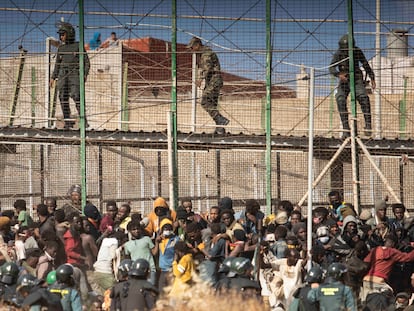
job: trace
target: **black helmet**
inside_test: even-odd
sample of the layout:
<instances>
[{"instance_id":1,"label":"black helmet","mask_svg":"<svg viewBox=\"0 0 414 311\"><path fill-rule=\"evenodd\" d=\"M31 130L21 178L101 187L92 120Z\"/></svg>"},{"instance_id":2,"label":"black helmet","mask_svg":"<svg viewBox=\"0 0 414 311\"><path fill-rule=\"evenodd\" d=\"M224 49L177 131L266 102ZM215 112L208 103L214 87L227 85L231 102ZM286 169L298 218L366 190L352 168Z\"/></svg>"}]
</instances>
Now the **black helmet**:
<instances>
[{"instance_id":1,"label":"black helmet","mask_svg":"<svg viewBox=\"0 0 414 311\"><path fill-rule=\"evenodd\" d=\"M322 281L323 275L323 271L319 266L315 266L311 268L307 273L304 280L308 283L321 283Z\"/></svg>"},{"instance_id":2,"label":"black helmet","mask_svg":"<svg viewBox=\"0 0 414 311\"><path fill-rule=\"evenodd\" d=\"M338 42L339 47L342 49L347 49L348 47L348 35L346 34L342 36Z\"/></svg>"},{"instance_id":3,"label":"black helmet","mask_svg":"<svg viewBox=\"0 0 414 311\"><path fill-rule=\"evenodd\" d=\"M16 286L17 291L23 290L28 291L29 291L35 286L39 284L40 284L40 280L28 273L20 276L17 281L17 288Z\"/></svg>"},{"instance_id":4,"label":"black helmet","mask_svg":"<svg viewBox=\"0 0 414 311\"><path fill-rule=\"evenodd\" d=\"M247 258L241 257L237 257L232 260L229 275L227 276L231 277L237 275L244 275L250 270L253 268L251 261Z\"/></svg>"},{"instance_id":5,"label":"black helmet","mask_svg":"<svg viewBox=\"0 0 414 311\"><path fill-rule=\"evenodd\" d=\"M131 259L123 259L120 263L119 267L118 268L118 274L122 276L122 277L126 277L131 269L133 262Z\"/></svg>"},{"instance_id":6,"label":"black helmet","mask_svg":"<svg viewBox=\"0 0 414 311\"><path fill-rule=\"evenodd\" d=\"M150 266L147 260L143 259L138 259L133 262L130 270L128 274L128 275L133 276L147 276L149 272L150 268Z\"/></svg>"},{"instance_id":7,"label":"black helmet","mask_svg":"<svg viewBox=\"0 0 414 311\"><path fill-rule=\"evenodd\" d=\"M338 42L338 46L339 44L340 49L348 49L348 34L346 34L342 36ZM355 46L355 38L353 41L353 45Z\"/></svg>"},{"instance_id":8,"label":"black helmet","mask_svg":"<svg viewBox=\"0 0 414 311\"><path fill-rule=\"evenodd\" d=\"M231 267L232 263L232 261L237 257L228 257L226 258L225 258L220 266L218 272L222 273L226 273L230 272Z\"/></svg>"},{"instance_id":9,"label":"black helmet","mask_svg":"<svg viewBox=\"0 0 414 311\"><path fill-rule=\"evenodd\" d=\"M68 283L71 279L74 272L74 271L73 267L69 264L63 264L56 269L56 280L61 283Z\"/></svg>"},{"instance_id":10,"label":"black helmet","mask_svg":"<svg viewBox=\"0 0 414 311\"><path fill-rule=\"evenodd\" d=\"M19 269L16 263L12 262L5 262L1 268L1 276L2 274L1 282L8 285L11 285L16 283L19 272Z\"/></svg>"},{"instance_id":11,"label":"black helmet","mask_svg":"<svg viewBox=\"0 0 414 311\"><path fill-rule=\"evenodd\" d=\"M58 26L59 28L57 33L60 34L65 33L67 34L67 38L66 39L68 43L71 43L75 41L75 31L73 27L70 23L65 22L61 22Z\"/></svg>"},{"instance_id":12,"label":"black helmet","mask_svg":"<svg viewBox=\"0 0 414 311\"><path fill-rule=\"evenodd\" d=\"M342 277L347 271L347 269L345 265L341 263L335 262L328 267L327 274L327 276L334 278L336 280L340 280Z\"/></svg>"}]
</instances>

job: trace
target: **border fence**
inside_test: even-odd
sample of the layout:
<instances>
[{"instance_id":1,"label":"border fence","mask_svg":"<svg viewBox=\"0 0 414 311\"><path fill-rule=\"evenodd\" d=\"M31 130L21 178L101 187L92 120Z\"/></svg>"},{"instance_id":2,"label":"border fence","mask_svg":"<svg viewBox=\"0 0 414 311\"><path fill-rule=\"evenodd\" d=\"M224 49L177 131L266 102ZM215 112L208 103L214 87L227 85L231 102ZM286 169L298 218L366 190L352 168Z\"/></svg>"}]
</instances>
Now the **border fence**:
<instances>
[{"instance_id":1,"label":"border fence","mask_svg":"<svg viewBox=\"0 0 414 311\"><path fill-rule=\"evenodd\" d=\"M331 189L341 190L345 200L361 207L372 207L376 199L388 197L390 202L402 201L410 209L414 202L412 185L414 146L410 138L414 129L412 79L414 75L411 39L413 3L406 1L321 0L315 1L160 1L93 1L79 1L16 1L3 3L0 12L4 33L0 39L0 199L2 209L11 208L15 198L24 198L34 205L49 197L57 197L59 203L67 198L67 191L72 184L82 184L85 197L104 209L106 200L131 203L134 210L146 213L151 209L153 199L158 196L168 197L174 207L182 196L192 198L195 209L204 212L217 203L219 197L228 196L234 200L236 209L241 209L246 199L255 198L269 211L272 200L287 200L304 205L310 180L316 181L311 200L312 205L326 205L327 194ZM335 99L337 79L328 73L332 57L338 47L338 40L346 32L363 51L375 74L377 87L372 90L369 78L365 81L371 104L372 136L363 134L364 118L352 90L348 100L349 119L356 129L345 143ZM70 103L75 129L65 129L57 89L48 85L56 60L57 29L62 21L71 23L91 64L81 105L90 126L86 129L71 99ZM194 35L218 55L224 84L220 91L219 109L230 121L224 136L213 135L216 125L200 105L203 89L195 83L200 76L197 56L185 46ZM119 44L92 49L89 40L97 32L102 35L102 44L112 31L117 33ZM312 151L308 139L311 132L313 145ZM309 154L312 160L309 172Z\"/></svg>"}]
</instances>

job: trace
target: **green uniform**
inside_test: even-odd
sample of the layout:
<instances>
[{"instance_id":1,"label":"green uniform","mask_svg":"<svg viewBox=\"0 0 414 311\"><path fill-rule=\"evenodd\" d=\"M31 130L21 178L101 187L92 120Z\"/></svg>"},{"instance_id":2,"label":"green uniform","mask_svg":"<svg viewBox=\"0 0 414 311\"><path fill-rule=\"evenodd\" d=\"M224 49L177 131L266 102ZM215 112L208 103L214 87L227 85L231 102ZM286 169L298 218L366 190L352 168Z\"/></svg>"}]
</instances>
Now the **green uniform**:
<instances>
[{"instance_id":1,"label":"green uniform","mask_svg":"<svg viewBox=\"0 0 414 311\"><path fill-rule=\"evenodd\" d=\"M220 62L215 52L212 51L210 47L202 46L199 64L199 68L201 69L201 78L205 80L205 86L203 92L201 101L201 105L209 114L218 125L224 125L228 123L228 120L221 115L218 110L218 99L220 94L220 90L223 85L223 80L221 74Z\"/></svg>"},{"instance_id":2,"label":"green uniform","mask_svg":"<svg viewBox=\"0 0 414 311\"><path fill-rule=\"evenodd\" d=\"M79 115L80 113L80 90L79 67L79 42L65 43L59 47L57 53L55 67L51 78L55 80L57 79L57 89L59 92L59 98L63 114L65 120L70 118L71 112L69 102L69 98L72 98L76 105ZM85 77L88 75L90 66L88 55L85 52L84 57L84 69Z\"/></svg>"},{"instance_id":3,"label":"green uniform","mask_svg":"<svg viewBox=\"0 0 414 311\"><path fill-rule=\"evenodd\" d=\"M365 56L360 48L356 47L354 49L354 64L355 92L356 97L361 107L361 109L364 115L365 125L365 129L371 129L371 121L370 100L367 94L363 78L363 74L359 66L360 62L372 81L375 80L374 74ZM347 103L347 98L350 92L349 78L347 81L339 81L336 96L335 94L338 109L343 127L344 130L349 130ZM341 73L349 74L349 60L348 49L338 49L334 55L331 62L330 73L336 77Z\"/></svg>"},{"instance_id":4,"label":"green uniform","mask_svg":"<svg viewBox=\"0 0 414 311\"><path fill-rule=\"evenodd\" d=\"M308 293L308 297L309 301L314 302L319 302L319 311L335 311L346 310L355 311L357 310L355 300L353 296L352 291L349 287L338 281L331 282L322 284L317 288L311 289Z\"/></svg>"}]
</instances>

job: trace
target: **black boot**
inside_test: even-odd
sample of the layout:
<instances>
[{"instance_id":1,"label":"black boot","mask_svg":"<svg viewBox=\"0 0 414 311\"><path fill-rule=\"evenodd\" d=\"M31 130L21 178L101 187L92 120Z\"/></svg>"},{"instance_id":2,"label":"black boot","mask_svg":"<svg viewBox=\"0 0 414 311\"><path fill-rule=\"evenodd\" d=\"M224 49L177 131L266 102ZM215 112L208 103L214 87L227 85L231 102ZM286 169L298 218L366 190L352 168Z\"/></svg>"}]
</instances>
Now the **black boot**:
<instances>
[{"instance_id":1,"label":"black boot","mask_svg":"<svg viewBox=\"0 0 414 311\"><path fill-rule=\"evenodd\" d=\"M74 121L65 121L64 124L64 129L68 129L73 128L73 127L75 123Z\"/></svg>"},{"instance_id":2,"label":"black boot","mask_svg":"<svg viewBox=\"0 0 414 311\"><path fill-rule=\"evenodd\" d=\"M220 114L218 114L213 118L217 126L218 125L224 125L224 126L228 124L229 124L229 119L226 118Z\"/></svg>"},{"instance_id":3,"label":"black boot","mask_svg":"<svg viewBox=\"0 0 414 311\"><path fill-rule=\"evenodd\" d=\"M224 135L226 132L224 128L222 127L216 127L214 134L219 135Z\"/></svg>"}]
</instances>

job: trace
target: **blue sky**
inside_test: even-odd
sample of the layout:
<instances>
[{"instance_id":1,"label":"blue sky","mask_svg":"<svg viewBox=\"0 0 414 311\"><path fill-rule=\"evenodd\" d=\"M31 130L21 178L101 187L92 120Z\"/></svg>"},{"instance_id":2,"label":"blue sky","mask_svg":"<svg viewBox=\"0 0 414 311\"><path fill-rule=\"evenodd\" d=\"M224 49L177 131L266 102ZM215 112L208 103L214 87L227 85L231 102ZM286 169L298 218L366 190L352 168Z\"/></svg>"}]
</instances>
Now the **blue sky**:
<instances>
[{"instance_id":1,"label":"blue sky","mask_svg":"<svg viewBox=\"0 0 414 311\"><path fill-rule=\"evenodd\" d=\"M208 42L220 55L223 67L230 72L259 79L264 77L265 58L263 52L265 45L265 0L177 0L178 30L177 36L178 42L185 43L190 39L192 34L200 36ZM309 66L320 67L328 65L331 56L336 48L339 37L347 31L347 4L346 0L281 0L272 2L272 42L274 50L274 70L280 80L289 80L293 72L299 71L294 66L278 64L278 61ZM171 40L171 0L166 0L85 0L85 42L89 40L97 30L101 33L104 40L113 30L123 39L150 36L166 40ZM78 15L70 13L78 10L78 2L73 0L1 0L0 5L0 26L2 30L0 34L0 48L1 56L8 56L18 52L17 47L21 44L32 53L44 51L44 39L49 36L56 36L56 24L61 17L75 25L79 24ZM365 52L368 58L375 56L375 8L376 0L353 0L355 41ZM395 28L402 28L414 33L411 22L414 11L414 0L382 0L381 18L384 22L381 27L383 48L386 43L386 33ZM201 19L201 15L212 18ZM409 38L410 54L412 49ZM32 8L36 12L29 12Z\"/></svg>"}]
</instances>

